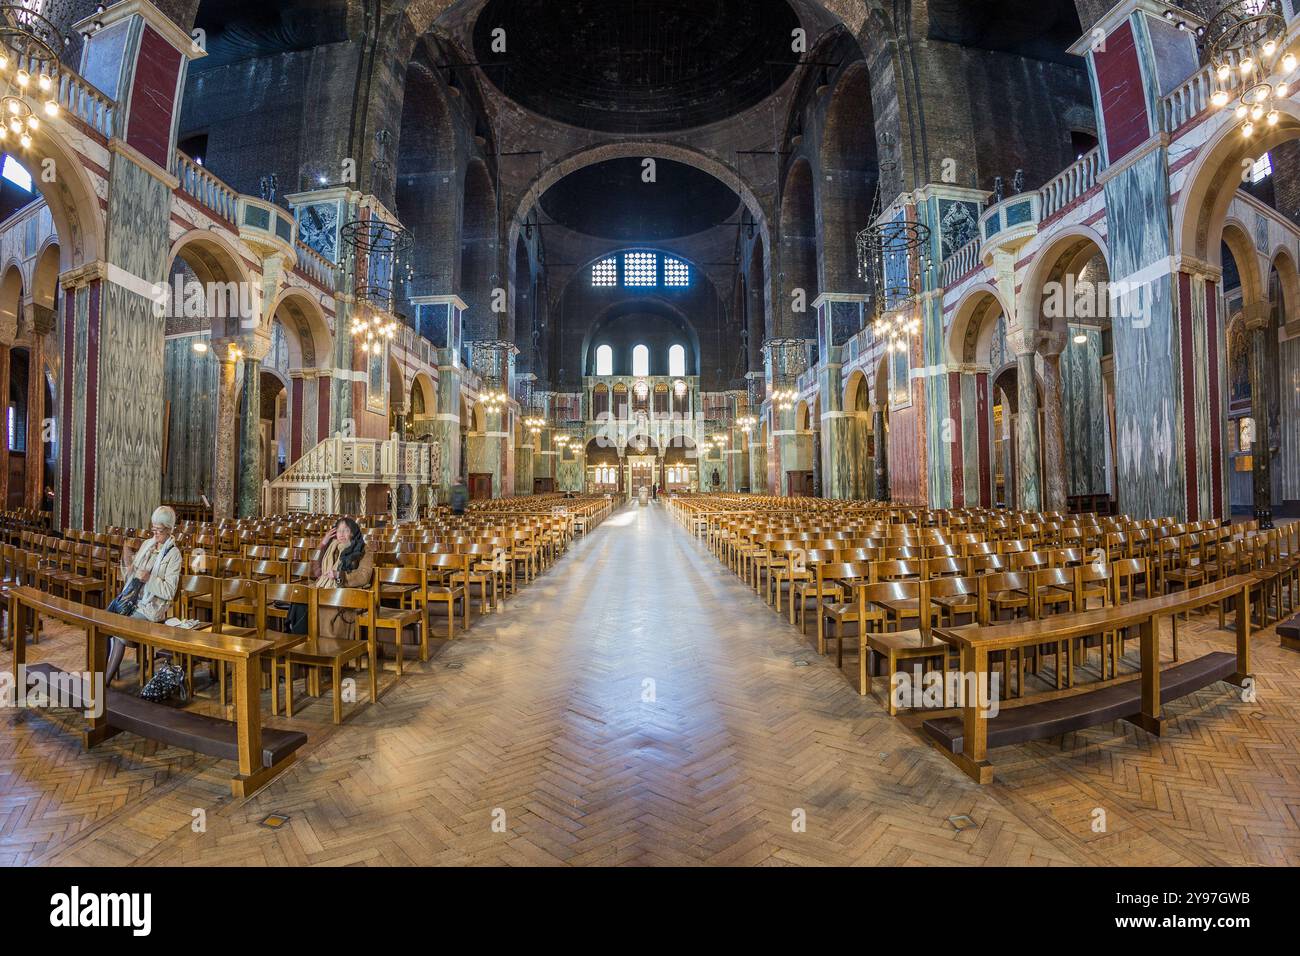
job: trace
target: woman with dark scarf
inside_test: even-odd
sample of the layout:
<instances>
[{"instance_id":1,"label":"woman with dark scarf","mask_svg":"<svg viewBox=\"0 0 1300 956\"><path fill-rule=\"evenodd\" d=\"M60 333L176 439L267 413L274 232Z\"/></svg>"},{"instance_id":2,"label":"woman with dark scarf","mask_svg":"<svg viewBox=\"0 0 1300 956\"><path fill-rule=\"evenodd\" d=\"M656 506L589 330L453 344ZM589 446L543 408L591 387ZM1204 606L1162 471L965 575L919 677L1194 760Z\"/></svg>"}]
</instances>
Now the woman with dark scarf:
<instances>
[{"instance_id":1,"label":"woman with dark scarf","mask_svg":"<svg viewBox=\"0 0 1300 956\"><path fill-rule=\"evenodd\" d=\"M313 572L317 577L316 588L367 588L371 586L373 571L373 558L365 549L365 543L358 523L352 517L343 517L320 542L319 547L323 552L319 561L313 563ZM322 608L318 625L319 637L334 639L351 639L357 611L331 608ZM307 633L307 615L305 605L294 605L290 611L289 628L292 633Z\"/></svg>"}]
</instances>

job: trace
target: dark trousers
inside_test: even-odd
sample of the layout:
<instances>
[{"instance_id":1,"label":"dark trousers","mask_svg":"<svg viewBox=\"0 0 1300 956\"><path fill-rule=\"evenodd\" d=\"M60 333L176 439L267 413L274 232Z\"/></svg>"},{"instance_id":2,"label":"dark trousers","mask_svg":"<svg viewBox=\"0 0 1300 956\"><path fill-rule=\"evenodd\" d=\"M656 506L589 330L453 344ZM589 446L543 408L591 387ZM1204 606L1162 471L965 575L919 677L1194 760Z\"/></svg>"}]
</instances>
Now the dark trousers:
<instances>
[{"instance_id":1,"label":"dark trousers","mask_svg":"<svg viewBox=\"0 0 1300 956\"><path fill-rule=\"evenodd\" d=\"M298 603L292 603L289 607L286 620L286 625L290 634L308 634L308 609L306 604Z\"/></svg>"}]
</instances>

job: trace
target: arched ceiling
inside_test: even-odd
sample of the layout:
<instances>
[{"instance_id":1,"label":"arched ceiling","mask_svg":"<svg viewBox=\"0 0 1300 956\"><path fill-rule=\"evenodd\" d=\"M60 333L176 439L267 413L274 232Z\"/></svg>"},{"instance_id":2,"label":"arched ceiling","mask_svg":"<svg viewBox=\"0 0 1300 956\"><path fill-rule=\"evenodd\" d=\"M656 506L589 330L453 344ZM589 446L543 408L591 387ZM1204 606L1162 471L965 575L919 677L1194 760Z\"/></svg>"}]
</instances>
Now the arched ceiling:
<instances>
[{"instance_id":1,"label":"arched ceiling","mask_svg":"<svg viewBox=\"0 0 1300 956\"><path fill-rule=\"evenodd\" d=\"M607 133L660 133L697 127L728 118L765 100L794 70L791 34L801 21L786 0L487 0L474 25L473 52L490 80L505 95L541 116L576 126ZM504 30L505 50L493 50L494 32Z\"/></svg>"},{"instance_id":2,"label":"arched ceiling","mask_svg":"<svg viewBox=\"0 0 1300 956\"><path fill-rule=\"evenodd\" d=\"M694 234L729 221L736 214L741 201L734 191L701 169L667 159L655 160L655 174L653 182L645 182L643 159L626 157L607 160L578 169L550 187L540 198L541 208L548 218L576 232L617 241L657 241Z\"/></svg>"}]
</instances>

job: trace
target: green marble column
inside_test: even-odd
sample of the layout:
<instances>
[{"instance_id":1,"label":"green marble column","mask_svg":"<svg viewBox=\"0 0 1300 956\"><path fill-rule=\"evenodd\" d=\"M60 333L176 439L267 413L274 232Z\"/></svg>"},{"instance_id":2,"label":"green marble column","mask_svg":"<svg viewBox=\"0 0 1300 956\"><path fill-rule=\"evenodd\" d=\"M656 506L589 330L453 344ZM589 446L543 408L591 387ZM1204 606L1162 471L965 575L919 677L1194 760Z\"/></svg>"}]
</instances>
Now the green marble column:
<instances>
[{"instance_id":1,"label":"green marble column","mask_svg":"<svg viewBox=\"0 0 1300 956\"><path fill-rule=\"evenodd\" d=\"M214 487L213 508L217 518L233 518L235 510L235 472L240 425L237 421L238 393L238 363L223 356L219 362L219 368L214 467Z\"/></svg>"},{"instance_id":2,"label":"green marble column","mask_svg":"<svg viewBox=\"0 0 1300 956\"><path fill-rule=\"evenodd\" d=\"M1054 346L1042 351L1044 391L1043 415L1044 425L1042 438L1045 473L1042 477L1042 506L1046 511L1067 511L1067 490L1065 456L1065 429L1063 405L1060 346Z\"/></svg>"},{"instance_id":3,"label":"green marble column","mask_svg":"<svg viewBox=\"0 0 1300 956\"><path fill-rule=\"evenodd\" d=\"M1255 424L1255 440L1252 446L1252 484L1253 514L1263 530L1273 528L1270 459L1271 455L1270 442L1269 376L1272 372L1268 346L1268 330L1269 324L1268 303L1242 310L1246 313L1250 352L1251 413Z\"/></svg>"},{"instance_id":4,"label":"green marble column","mask_svg":"<svg viewBox=\"0 0 1300 956\"><path fill-rule=\"evenodd\" d=\"M1017 469L1019 480L1017 507L1022 510L1038 511L1042 505L1039 469L1038 399L1037 395L1034 352L1017 354L1018 401L1017 424Z\"/></svg>"},{"instance_id":5,"label":"green marble column","mask_svg":"<svg viewBox=\"0 0 1300 956\"><path fill-rule=\"evenodd\" d=\"M240 432L239 471L239 517L254 517L260 514L262 475L260 421L260 359L245 357L243 361L244 380L242 394L244 406Z\"/></svg>"},{"instance_id":6,"label":"green marble column","mask_svg":"<svg viewBox=\"0 0 1300 956\"><path fill-rule=\"evenodd\" d=\"M888 445L885 427L885 413L883 407L879 406L873 410L874 455L871 496L874 500L883 501L889 500L888 466Z\"/></svg>"}]
</instances>

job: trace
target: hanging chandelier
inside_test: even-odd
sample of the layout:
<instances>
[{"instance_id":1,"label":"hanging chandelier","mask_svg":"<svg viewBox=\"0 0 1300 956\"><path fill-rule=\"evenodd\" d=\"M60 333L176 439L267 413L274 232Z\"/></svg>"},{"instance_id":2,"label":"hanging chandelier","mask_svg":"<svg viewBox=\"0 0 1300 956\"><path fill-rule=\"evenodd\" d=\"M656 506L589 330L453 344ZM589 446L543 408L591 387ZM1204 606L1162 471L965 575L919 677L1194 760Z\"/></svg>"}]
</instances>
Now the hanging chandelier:
<instances>
[{"instance_id":1,"label":"hanging chandelier","mask_svg":"<svg viewBox=\"0 0 1300 956\"><path fill-rule=\"evenodd\" d=\"M1236 94L1235 116L1241 123L1241 134L1249 139L1258 131L1276 126L1281 116L1276 106L1289 95L1289 77L1297 69L1297 55L1283 50L1286 33L1286 22L1277 0L1232 0L1221 6L1204 27L1196 31L1207 38L1200 47L1214 70L1218 86L1209 99L1214 108L1228 107ZM1269 78L1280 71L1280 81L1275 83Z\"/></svg>"},{"instance_id":2,"label":"hanging chandelier","mask_svg":"<svg viewBox=\"0 0 1300 956\"><path fill-rule=\"evenodd\" d=\"M354 317L348 329L354 338L361 340L360 348L364 353L377 355L381 353L385 345L394 338L399 327L397 320L391 316L381 313L372 313L369 318Z\"/></svg>"},{"instance_id":3,"label":"hanging chandelier","mask_svg":"<svg viewBox=\"0 0 1300 956\"><path fill-rule=\"evenodd\" d=\"M70 43L70 36L63 25L71 21L69 0L28 0L24 2L0 3L0 76L6 85L0 99L0 150L13 141L26 150L32 145L31 135L40 128L40 120L29 100L36 100L45 116L55 119L60 111L58 100L60 57ZM97 9L102 12L102 3Z\"/></svg>"},{"instance_id":4,"label":"hanging chandelier","mask_svg":"<svg viewBox=\"0 0 1300 956\"><path fill-rule=\"evenodd\" d=\"M881 215L881 198L878 186L872 210L872 224L857 233L856 242L859 276L869 287L873 303L874 318L872 328L875 338L886 341L888 349L901 352L909 349L910 339L920 331L920 322L914 315L914 303L931 263L930 252L931 231L925 223L907 218L905 211L885 221Z\"/></svg>"},{"instance_id":5,"label":"hanging chandelier","mask_svg":"<svg viewBox=\"0 0 1300 956\"><path fill-rule=\"evenodd\" d=\"M412 234L402 226L376 218L348 222L340 230L340 241L345 252L344 262L354 270L355 280L353 291L356 299L385 311L393 312L401 283L410 281L413 276L413 260L411 252L415 243Z\"/></svg>"},{"instance_id":6,"label":"hanging chandelier","mask_svg":"<svg viewBox=\"0 0 1300 956\"><path fill-rule=\"evenodd\" d=\"M798 396L797 378L808 368L807 344L803 339L793 338L769 339L764 348L769 357L773 387L770 398L776 408L783 411L792 408Z\"/></svg>"},{"instance_id":7,"label":"hanging chandelier","mask_svg":"<svg viewBox=\"0 0 1300 956\"><path fill-rule=\"evenodd\" d=\"M749 415L739 417L736 421L736 425L744 432L747 437L750 436L753 430L757 426L758 422L757 417Z\"/></svg>"},{"instance_id":8,"label":"hanging chandelier","mask_svg":"<svg viewBox=\"0 0 1300 956\"><path fill-rule=\"evenodd\" d=\"M482 388L479 395L479 399L485 410L491 413L500 412L508 403L509 356L513 347L509 342L496 341L492 342L470 342L471 367L481 380Z\"/></svg>"}]
</instances>

